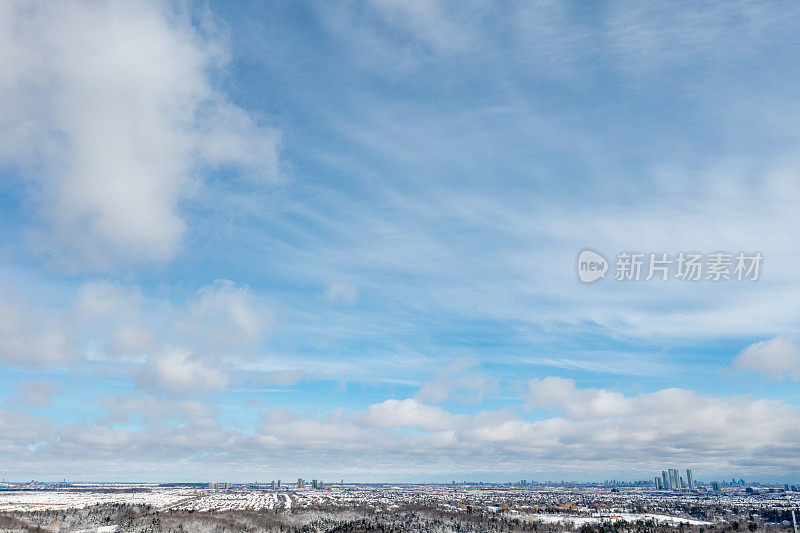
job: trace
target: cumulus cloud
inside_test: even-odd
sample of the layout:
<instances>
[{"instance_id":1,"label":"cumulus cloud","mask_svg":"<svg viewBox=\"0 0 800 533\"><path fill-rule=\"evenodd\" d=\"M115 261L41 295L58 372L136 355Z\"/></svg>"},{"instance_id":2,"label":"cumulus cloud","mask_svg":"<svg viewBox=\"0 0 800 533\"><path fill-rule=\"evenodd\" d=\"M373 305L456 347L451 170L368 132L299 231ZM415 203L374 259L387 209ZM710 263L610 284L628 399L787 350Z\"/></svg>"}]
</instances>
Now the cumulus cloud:
<instances>
[{"instance_id":1,"label":"cumulus cloud","mask_svg":"<svg viewBox=\"0 0 800 533\"><path fill-rule=\"evenodd\" d=\"M620 393L604 389L578 389L574 380L555 377L549 377L542 379L533 379L529 381L526 407L530 408L541 407L565 410L570 417L578 419L625 415L631 413L632 405L628 399Z\"/></svg>"},{"instance_id":2,"label":"cumulus cloud","mask_svg":"<svg viewBox=\"0 0 800 533\"><path fill-rule=\"evenodd\" d=\"M723 398L703 397L691 390L668 389L629 397L608 389L578 389L572 380L548 378L530 382L529 405L549 407L563 413L563 417L546 419L533 423L542 431L536 440L553 444L542 449L543 457L573 461L593 460L613 464L646 462L648 457L659 460L674 459L693 464L718 465L758 465L762 468L781 465L796 470L800 465L795 453L787 453L787 445L800 431L800 425L783 423L798 410L783 402L736 397Z\"/></svg>"},{"instance_id":3,"label":"cumulus cloud","mask_svg":"<svg viewBox=\"0 0 800 533\"><path fill-rule=\"evenodd\" d=\"M20 366L37 367L62 367L80 365L89 362L113 362L118 372L130 374L139 386L149 391L164 391L174 394L201 394L225 389L230 381L230 372L245 371L243 364L258 358L260 345L273 323L273 311L249 289L227 280L216 280L178 304L143 294L139 287L105 280L92 280L79 286L72 301L50 308L19 299L0 298L0 361ZM300 377L276 376L276 381L283 383Z\"/></svg>"},{"instance_id":4,"label":"cumulus cloud","mask_svg":"<svg viewBox=\"0 0 800 533\"><path fill-rule=\"evenodd\" d=\"M530 408L537 407L549 407L561 405L568 400L571 396L575 394L576 388L574 380L556 377L549 377L541 379L533 379L528 382L527 406Z\"/></svg>"},{"instance_id":5,"label":"cumulus cloud","mask_svg":"<svg viewBox=\"0 0 800 533\"><path fill-rule=\"evenodd\" d=\"M423 404L412 398L402 400L389 399L379 404L373 404L366 411L361 419L366 424L379 427L415 427L431 429L443 429L452 427L454 418L451 414L438 407Z\"/></svg>"},{"instance_id":6,"label":"cumulus cloud","mask_svg":"<svg viewBox=\"0 0 800 533\"><path fill-rule=\"evenodd\" d=\"M777 337L771 340L754 343L742 351L733 361L733 367L738 370L756 372L772 378L788 378L794 381L800 381L800 349L796 342L784 337Z\"/></svg>"},{"instance_id":7,"label":"cumulus cloud","mask_svg":"<svg viewBox=\"0 0 800 533\"><path fill-rule=\"evenodd\" d=\"M262 126L215 88L210 74L224 66L225 56L215 35L202 35L185 16L170 10L157 1L129 0L110 3L79 2L68 5L49 2L5 2L0 10L0 63L5 66L0 82L0 164L18 166L35 185L37 203L47 228L39 235L41 248L75 265L106 269L119 262L162 261L173 257L187 226L178 205L196 192L203 169L230 165L260 179L274 180L278 172L278 135Z\"/></svg>"},{"instance_id":8,"label":"cumulus cloud","mask_svg":"<svg viewBox=\"0 0 800 533\"><path fill-rule=\"evenodd\" d=\"M92 346L99 347L106 358L123 358L133 364L132 371L139 385L149 390L162 390L178 394L217 391L227 387L230 378L222 366L237 367L235 362L253 358L258 353L256 349L273 322L273 312L248 289L227 280L218 280L201 288L183 304L176 306L168 302L144 296L138 288L102 280L84 283L78 291L75 306L81 326L90 336Z\"/></svg>"},{"instance_id":9,"label":"cumulus cloud","mask_svg":"<svg viewBox=\"0 0 800 533\"><path fill-rule=\"evenodd\" d=\"M211 392L225 389L228 384L228 377L222 370L205 360L195 357L188 351L178 348L168 348L162 353L151 357L142 373L137 377L142 388L163 390L178 394Z\"/></svg>"},{"instance_id":10,"label":"cumulus cloud","mask_svg":"<svg viewBox=\"0 0 800 533\"><path fill-rule=\"evenodd\" d=\"M151 398L124 398L107 404L111 416L94 427L82 421L60 427L0 410L0 421L25 430L20 434L6 431L0 423L0 446L8 446L21 462L44 464L56 457L67 469L89 464L95 457L125 458L146 470L162 464L171 472L203 457L202 466L227 473L240 472L243 479L249 479L253 468L268 462L270 469L313 469L318 472L360 472L403 473L413 466L433 474L462 469L490 471L565 469L575 472L644 472L666 462L679 462L711 474L747 467L751 473L793 475L800 473L800 458L793 446L800 436L799 409L783 402L742 397L708 397L690 390L670 389L630 396L606 389L584 389L562 382L572 394L547 398L552 408L562 410L561 415L531 420L511 411L483 411L473 415L456 414L411 398L386 400L355 412L337 408L322 416L285 409L267 410L253 431L223 429L217 412L203 403ZM186 353L167 353L161 366L162 377L184 388L190 379L210 383ZM135 431L115 429L114 424L139 415L143 428ZM532 383L535 397L559 382L542 380ZM28 443L43 443L31 451Z\"/></svg>"},{"instance_id":11,"label":"cumulus cloud","mask_svg":"<svg viewBox=\"0 0 800 533\"><path fill-rule=\"evenodd\" d=\"M238 286L230 280L218 279L211 284L200 289L197 294L199 298L191 304L188 314L181 321L183 326L190 334L205 339L215 347L246 346L258 343L272 326L274 319L272 310L257 300L248 288Z\"/></svg>"},{"instance_id":12,"label":"cumulus cloud","mask_svg":"<svg viewBox=\"0 0 800 533\"><path fill-rule=\"evenodd\" d=\"M18 405L31 408L43 408L52 405L52 396L61 391L60 387L50 380L45 378L18 383L16 388L17 392L16 396L12 397L10 401L11 405Z\"/></svg>"},{"instance_id":13,"label":"cumulus cloud","mask_svg":"<svg viewBox=\"0 0 800 533\"><path fill-rule=\"evenodd\" d=\"M239 348L251 348L263 340L274 322L274 314L271 308L262 302L249 288L240 286L230 280L218 279L200 289L185 301L175 303L143 295L139 288L106 280L89 281L79 287L75 300L74 309L77 322L94 336L94 340L112 355L129 355L145 353L165 344L182 344L204 353L230 352Z\"/></svg>"}]
</instances>

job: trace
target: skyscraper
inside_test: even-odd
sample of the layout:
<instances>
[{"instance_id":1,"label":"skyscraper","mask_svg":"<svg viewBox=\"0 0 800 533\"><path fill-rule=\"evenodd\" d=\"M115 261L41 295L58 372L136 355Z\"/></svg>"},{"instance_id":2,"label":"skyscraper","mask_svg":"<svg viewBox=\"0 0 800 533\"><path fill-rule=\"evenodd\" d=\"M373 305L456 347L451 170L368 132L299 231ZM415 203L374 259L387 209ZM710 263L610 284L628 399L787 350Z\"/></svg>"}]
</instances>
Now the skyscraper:
<instances>
[{"instance_id":1,"label":"skyscraper","mask_svg":"<svg viewBox=\"0 0 800 533\"><path fill-rule=\"evenodd\" d=\"M691 468L686 470L687 476L687 481L688 487L691 491L695 488L694 485L694 481L692 472Z\"/></svg>"},{"instance_id":2,"label":"skyscraper","mask_svg":"<svg viewBox=\"0 0 800 533\"><path fill-rule=\"evenodd\" d=\"M680 486L678 476L678 471L675 469L668 469L669 479L669 488L674 490L676 489L680 489Z\"/></svg>"},{"instance_id":3,"label":"skyscraper","mask_svg":"<svg viewBox=\"0 0 800 533\"><path fill-rule=\"evenodd\" d=\"M670 488L669 482L668 479L667 472L662 470L662 489L666 489Z\"/></svg>"},{"instance_id":4,"label":"skyscraper","mask_svg":"<svg viewBox=\"0 0 800 533\"><path fill-rule=\"evenodd\" d=\"M660 477L656 476L654 479L654 485L656 490L661 490L662 488L662 481Z\"/></svg>"}]
</instances>

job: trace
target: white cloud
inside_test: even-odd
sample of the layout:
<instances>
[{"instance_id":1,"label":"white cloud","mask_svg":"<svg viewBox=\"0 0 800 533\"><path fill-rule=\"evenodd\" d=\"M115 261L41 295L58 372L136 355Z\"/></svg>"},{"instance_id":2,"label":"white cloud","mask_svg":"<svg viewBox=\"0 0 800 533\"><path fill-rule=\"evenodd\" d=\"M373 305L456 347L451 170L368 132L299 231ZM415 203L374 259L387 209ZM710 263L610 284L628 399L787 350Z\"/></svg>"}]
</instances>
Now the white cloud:
<instances>
[{"instance_id":1,"label":"white cloud","mask_svg":"<svg viewBox=\"0 0 800 533\"><path fill-rule=\"evenodd\" d=\"M10 398L11 405L21 405L25 407L38 408L49 407L52 403L52 396L61 391L61 388L48 379L44 378L34 380L21 382L17 384L17 395Z\"/></svg>"},{"instance_id":2,"label":"white cloud","mask_svg":"<svg viewBox=\"0 0 800 533\"><path fill-rule=\"evenodd\" d=\"M542 379L530 379L526 407L531 408L540 407L565 409L570 417L580 419L630 414L631 405L629 401L620 393L602 389L577 389L574 380L555 377L549 377Z\"/></svg>"},{"instance_id":3,"label":"white cloud","mask_svg":"<svg viewBox=\"0 0 800 533\"><path fill-rule=\"evenodd\" d=\"M449 51L463 47L470 39L465 26L454 23L451 14L446 13L439 0L410 0L406 1L388 0L371 0L371 4L385 21L397 28L404 30L411 36L438 51ZM468 3L463 2L458 5L461 10L466 10L471 7Z\"/></svg>"},{"instance_id":4,"label":"white cloud","mask_svg":"<svg viewBox=\"0 0 800 533\"><path fill-rule=\"evenodd\" d=\"M115 468L121 457L145 471L163 464L171 475L201 456L203 468L250 478L253 469L265 464L264 449L269 449L269 470L313 469L317 472L358 473L375 476L404 475L413 467L433 476L458 469L473 472L549 471L598 472L637 475L659 469L663 463L679 462L710 476L745 468L754 475L797 475L800 471L800 456L793 445L800 436L798 409L783 402L739 397L707 397L690 390L668 389L628 397L613 390L577 388L573 383L563 383L572 394L548 398L553 408L563 411L563 415L528 421L512 411L485 411L472 415L461 415L411 399L390 399L357 412L335 409L323 416L283 409L269 409L253 432L222 429L217 411L201 403L164 398L124 398L107 403L110 413L95 426L80 422L60 427L0 410L0 421L9 425L9 431L0 423L0 445L14 450L11 463L36 470L51 461L64 471L86 467L97 468L96 457L110 458L100 468ZM187 353L166 353L158 368L161 378L182 389L218 383L219 378L208 378ZM112 426L138 415L143 424L140 430L118 430ZM532 385L539 393L559 383L544 379ZM32 451L25 446L31 443L45 443Z\"/></svg>"},{"instance_id":5,"label":"white cloud","mask_svg":"<svg viewBox=\"0 0 800 533\"><path fill-rule=\"evenodd\" d=\"M777 337L772 340L757 342L743 350L734 360L732 364L735 369L754 372L775 378L789 378L795 381L800 381L800 347L793 341L784 337Z\"/></svg>"},{"instance_id":6,"label":"white cloud","mask_svg":"<svg viewBox=\"0 0 800 533\"><path fill-rule=\"evenodd\" d=\"M137 287L101 280L84 283L78 290L74 306L78 326L100 359L120 358L133 364L132 372L140 386L150 390L164 390L174 393L193 393L221 390L227 387L229 379L221 365L236 368L236 362L256 357L258 346L273 323L273 312L246 287L241 287L228 280L218 280L199 289L195 296L178 306L156 298L145 297Z\"/></svg>"},{"instance_id":7,"label":"white cloud","mask_svg":"<svg viewBox=\"0 0 800 533\"><path fill-rule=\"evenodd\" d=\"M85 333L89 331L95 342L101 343L107 354L112 356L138 354L158 346L157 335L145 325L146 317L145 305L148 304L148 312L162 314L164 310L154 310L152 301L148 303L138 288L124 285L105 280L94 280L82 284L78 289L74 305L75 316L78 326Z\"/></svg>"},{"instance_id":8,"label":"white cloud","mask_svg":"<svg viewBox=\"0 0 800 533\"><path fill-rule=\"evenodd\" d=\"M199 289L193 297L177 304L143 295L138 287L102 280L89 281L79 287L74 305L75 315L83 329L92 333L95 342L99 342L113 354L133 354L147 351L164 344L175 343L190 346L195 350L206 353L252 348L262 341L274 323L274 312L246 287L239 286L230 280L219 279Z\"/></svg>"},{"instance_id":9,"label":"white cloud","mask_svg":"<svg viewBox=\"0 0 800 533\"><path fill-rule=\"evenodd\" d=\"M783 443L790 443L800 431L800 426L783 422L797 412L796 408L782 402L738 397L723 398L703 397L690 390L666 389L647 394L628 396L606 389L580 389L570 380L549 378L530 382L529 405L549 407L565 413L565 418L552 418L533 423L542 430L542 438L546 442L548 433L554 439L551 445L541 451L545 457L571 461L596 461L600 463L622 464L626 461L632 465L649 460L662 461L668 458L701 465L705 468L740 465L758 465L764 469L781 465L795 470L800 467L796 454L787 452Z\"/></svg>"},{"instance_id":10,"label":"white cloud","mask_svg":"<svg viewBox=\"0 0 800 533\"><path fill-rule=\"evenodd\" d=\"M372 404L363 416L362 421L367 424L379 427L417 427L431 429L444 429L452 427L454 418L451 414L438 407L423 404L412 398L402 400L389 399L379 404Z\"/></svg>"},{"instance_id":11,"label":"white cloud","mask_svg":"<svg viewBox=\"0 0 800 533\"><path fill-rule=\"evenodd\" d=\"M29 302L11 301L0 298L0 360L17 365L42 366L67 363L76 357L76 342L66 324L66 320L60 313L54 312Z\"/></svg>"},{"instance_id":12,"label":"white cloud","mask_svg":"<svg viewBox=\"0 0 800 533\"><path fill-rule=\"evenodd\" d=\"M325 292L325 296L330 302L334 303L340 301L350 304L354 303L358 296L358 289L352 284L348 283L330 282Z\"/></svg>"},{"instance_id":13,"label":"white cloud","mask_svg":"<svg viewBox=\"0 0 800 533\"><path fill-rule=\"evenodd\" d=\"M113 318L135 319L141 313L143 302L143 296L139 290L106 280L93 280L83 284L78 288L75 305L76 310L79 315L90 321Z\"/></svg>"},{"instance_id":14,"label":"white cloud","mask_svg":"<svg viewBox=\"0 0 800 533\"><path fill-rule=\"evenodd\" d=\"M220 348L234 346L250 346L259 343L275 321L273 311L267 306L258 301L248 288L238 286L230 280L219 279L197 291L199 299L192 303L184 318L179 319L190 335L206 340L210 345Z\"/></svg>"},{"instance_id":15,"label":"white cloud","mask_svg":"<svg viewBox=\"0 0 800 533\"><path fill-rule=\"evenodd\" d=\"M423 401L438 403L454 396L461 402L467 404L477 404L481 402L485 394L495 390L498 384L498 380L470 369L479 364L479 360L472 358L464 358L456 361L437 372L433 379L424 384L415 397Z\"/></svg>"},{"instance_id":16,"label":"white cloud","mask_svg":"<svg viewBox=\"0 0 800 533\"><path fill-rule=\"evenodd\" d=\"M60 368L75 367L89 363L113 365L109 370L132 375L139 386L151 391L165 391L177 394L193 394L226 389L230 380L228 372L245 372L244 363L256 361L261 354L260 346L274 320L272 310L247 288L226 280L219 280L198 290L195 295L178 304L144 295L138 287L104 280L93 280L79 286L73 300L59 306L47 307L20 299L0 298L0 361L19 366ZM301 376L277 375L273 379L282 383L308 375L304 371Z\"/></svg>"},{"instance_id":17,"label":"white cloud","mask_svg":"<svg viewBox=\"0 0 800 533\"><path fill-rule=\"evenodd\" d=\"M550 407L560 405L569 399L575 392L576 388L574 380L556 377L549 377L541 379L533 379L528 382L529 389L527 397L528 402L527 406L531 408L536 407Z\"/></svg>"},{"instance_id":18,"label":"white cloud","mask_svg":"<svg viewBox=\"0 0 800 533\"><path fill-rule=\"evenodd\" d=\"M39 244L44 250L76 265L105 269L119 262L160 261L172 258L187 227L178 206L198 189L201 166L233 166L260 179L275 180L278 170L277 133L262 127L215 88L209 74L221 67L224 59L216 39L202 35L185 19L155 1L130 0L110 3L78 2L67 5L49 2L5 2L0 10L0 61L5 67L0 82L0 164L19 165L36 185L38 203L47 225Z\"/></svg>"},{"instance_id":19,"label":"white cloud","mask_svg":"<svg viewBox=\"0 0 800 533\"><path fill-rule=\"evenodd\" d=\"M167 348L164 352L151 358L139 380L142 387L148 389L155 388L178 394L195 393L224 390L228 384L228 377L222 370L202 359L194 357L187 351L177 348Z\"/></svg>"}]
</instances>

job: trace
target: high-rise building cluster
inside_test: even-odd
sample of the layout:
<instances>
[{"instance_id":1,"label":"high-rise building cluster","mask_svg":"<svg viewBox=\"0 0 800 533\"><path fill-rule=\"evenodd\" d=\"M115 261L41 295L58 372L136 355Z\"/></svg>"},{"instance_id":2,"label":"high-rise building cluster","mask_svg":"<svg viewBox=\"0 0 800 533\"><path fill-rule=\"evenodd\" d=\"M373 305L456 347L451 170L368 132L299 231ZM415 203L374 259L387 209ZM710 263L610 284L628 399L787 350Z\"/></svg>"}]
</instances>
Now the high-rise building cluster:
<instances>
[{"instance_id":1,"label":"high-rise building cluster","mask_svg":"<svg viewBox=\"0 0 800 533\"><path fill-rule=\"evenodd\" d=\"M667 470L662 470L660 477L654 477L654 485L657 490L676 490L687 489L692 490L696 487L691 468L686 470L686 479L681 477L677 469L671 468Z\"/></svg>"},{"instance_id":2,"label":"high-rise building cluster","mask_svg":"<svg viewBox=\"0 0 800 533\"><path fill-rule=\"evenodd\" d=\"M313 479L311 482L311 489L323 489L323 481L321 480ZM297 484L297 488L306 488L306 480L302 478L298 478Z\"/></svg>"}]
</instances>

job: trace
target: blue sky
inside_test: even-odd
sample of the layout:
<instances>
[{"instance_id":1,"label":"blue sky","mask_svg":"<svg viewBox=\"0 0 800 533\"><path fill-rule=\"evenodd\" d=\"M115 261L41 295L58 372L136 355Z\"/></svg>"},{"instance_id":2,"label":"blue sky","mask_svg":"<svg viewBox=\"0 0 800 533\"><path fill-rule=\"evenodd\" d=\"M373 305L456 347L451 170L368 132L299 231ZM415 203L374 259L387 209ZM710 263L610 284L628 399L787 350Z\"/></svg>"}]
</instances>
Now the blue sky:
<instances>
[{"instance_id":1,"label":"blue sky","mask_svg":"<svg viewBox=\"0 0 800 533\"><path fill-rule=\"evenodd\" d=\"M0 9L0 445L8 461L0 470L6 479L205 480L335 479L429 481L460 479L643 479L669 466L692 467L698 478L798 479L800 355L796 245L799 222L797 29L800 10L794 3L516 3L413 1L177 3L133 1L65 6L11 2ZM663 253L759 252L765 256L758 281L614 281L614 257L624 251ZM576 256L586 248L599 251L613 263L608 278L586 286L576 276Z\"/></svg>"}]
</instances>

